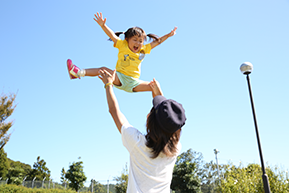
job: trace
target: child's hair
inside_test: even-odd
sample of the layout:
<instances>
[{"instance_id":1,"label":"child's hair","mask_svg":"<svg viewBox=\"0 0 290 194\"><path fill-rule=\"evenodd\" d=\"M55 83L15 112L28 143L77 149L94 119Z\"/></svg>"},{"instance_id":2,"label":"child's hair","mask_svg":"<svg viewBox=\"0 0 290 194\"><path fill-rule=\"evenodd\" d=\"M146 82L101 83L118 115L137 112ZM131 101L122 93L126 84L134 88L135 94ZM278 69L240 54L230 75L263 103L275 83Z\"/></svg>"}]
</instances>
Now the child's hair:
<instances>
[{"instance_id":1,"label":"child's hair","mask_svg":"<svg viewBox=\"0 0 290 194\"><path fill-rule=\"evenodd\" d=\"M151 158L157 158L161 151L162 152L168 157L172 157L176 155L178 150L177 149L177 145L179 141L180 137L181 129L180 129L173 133L169 133L164 131L159 125L155 115L155 110L153 106L147 118L146 129L147 127L147 135L145 136L147 141L146 144L147 147L152 149L152 154Z\"/></svg>"},{"instance_id":2,"label":"child's hair","mask_svg":"<svg viewBox=\"0 0 290 194\"><path fill-rule=\"evenodd\" d=\"M118 36L118 37L122 34L126 35L125 36L125 39L128 39L134 36L142 37L143 36L145 41L147 41L147 36L151 39L153 39L159 42L160 40L160 39L157 35L153 34L150 34L152 33L146 35L145 31L142 28L138 27L131 27L133 28L129 28L126 32L115 32L116 36ZM109 40L111 40L110 38Z\"/></svg>"}]
</instances>

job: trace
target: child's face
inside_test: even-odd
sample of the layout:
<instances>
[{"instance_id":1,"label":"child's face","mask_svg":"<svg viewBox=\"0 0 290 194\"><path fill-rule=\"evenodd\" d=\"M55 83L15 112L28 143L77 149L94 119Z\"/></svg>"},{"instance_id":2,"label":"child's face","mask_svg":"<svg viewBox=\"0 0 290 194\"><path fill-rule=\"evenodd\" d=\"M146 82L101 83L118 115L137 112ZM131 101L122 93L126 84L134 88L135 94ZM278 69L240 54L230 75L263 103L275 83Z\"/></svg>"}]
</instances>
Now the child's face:
<instances>
[{"instance_id":1,"label":"child's face","mask_svg":"<svg viewBox=\"0 0 290 194\"><path fill-rule=\"evenodd\" d=\"M140 36L140 37L136 35L132 37L127 40L128 41L128 45L130 50L135 53L139 52L141 48L143 45L144 41L144 37L142 36Z\"/></svg>"}]
</instances>

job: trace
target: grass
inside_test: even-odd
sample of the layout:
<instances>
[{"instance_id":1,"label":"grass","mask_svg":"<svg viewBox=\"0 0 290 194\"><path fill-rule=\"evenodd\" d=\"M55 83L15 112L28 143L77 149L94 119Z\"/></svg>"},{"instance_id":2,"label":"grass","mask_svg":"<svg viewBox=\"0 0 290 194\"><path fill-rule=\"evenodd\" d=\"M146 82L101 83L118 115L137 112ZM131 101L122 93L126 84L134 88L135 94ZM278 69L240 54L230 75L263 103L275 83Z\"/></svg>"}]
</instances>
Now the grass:
<instances>
[{"instance_id":1,"label":"grass","mask_svg":"<svg viewBox=\"0 0 290 194\"><path fill-rule=\"evenodd\" d=\"M2 184L4 185L0 185L0 193L77 193L73 190L69 189L52 189L34 188L29 188L22 186L7 184Z\"/></svg>"}]
</instances>

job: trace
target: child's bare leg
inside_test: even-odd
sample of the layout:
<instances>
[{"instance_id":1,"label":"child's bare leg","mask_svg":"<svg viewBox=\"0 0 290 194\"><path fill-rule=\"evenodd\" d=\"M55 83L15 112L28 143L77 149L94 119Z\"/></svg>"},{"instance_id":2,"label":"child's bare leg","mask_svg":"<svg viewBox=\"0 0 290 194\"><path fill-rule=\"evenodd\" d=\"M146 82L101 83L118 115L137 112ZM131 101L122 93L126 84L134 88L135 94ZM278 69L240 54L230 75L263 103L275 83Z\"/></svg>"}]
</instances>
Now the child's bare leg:
<instances>
[{"instance_id":1,"label":"child's bare leg","mask_svg":"<svg viewBox=\"0 0 290 194\"><path fill-rule=\"evenodd\" d=\"M133 87L133 92L140 92L151 91L152 93L153 99L155 95L154 94L151 87L150 86L149 82L143 82L141 83L137 86L134 88Z\"/></svg>"},{"instance_id":2,"label":"child's bare leg","mask_svg":"<svg viewBox=\"0 0 290 194\"><path fill-rule=\"evenodd\" d=\"M143 82L141 83L137 86L134 88L133 87L133 92L141 92L148 91L152 91L151 86L150 88L149 82Z\"/></svg>"},{"instance_id":3,"label":"child's bare leg","mask_svg":"<svg viewBox=\"0 0 290 194\"><path fill-rule=\"evenodd\" d=\"M84 76L89 76L94 77L100 75L99 71L102 70L104 71L105 70L111 74L113 74L113 70L110 69L106 67L101 67L99 68L94 68L84 69L85 73ZM121 83L117 75L116 74L115 79L113 83L114 85L121 86Z\"/></svg>"},{"instance_id":4,"label":"child's bare leg","mask_svg":"<svg viewBox=\"0 0 290 194\"><path fill-rule=\"evenodd\" d=\"M100 75L99 71L101 70L105 70L109 72L109 73L113 73L113 70L110 69L106 67L102 67L98 68L95 68L83 69L84 71L84 75L82 76L89 76L94 77Z\"/></svg>"},{"instance_id":5,"label":"child's bare leg","mask_svg":"<svg viewBox=\"0 0 290 194\"><path fill-rule=\"evenodd\" d=\"M152 91L150 92L152 92L152 96L153 98L158 95L163 95L163 93L161 89L160 85L154 78L153 81L149 82L144 82L140 84L134 88L133 89L134 92Z\"/></svg>"},{"instance_id":6,"label":"child's bare leg","mask_svg":"<svg viewBox=\"0 0 290 194\"><path fill-rule=\"evenodd\" d=\"M100 72L101 68L92 68L88 69L85 69L85 76L91 76L92 77L100 75L99 74L99 70Z\"/></svg>"}]
</instances>

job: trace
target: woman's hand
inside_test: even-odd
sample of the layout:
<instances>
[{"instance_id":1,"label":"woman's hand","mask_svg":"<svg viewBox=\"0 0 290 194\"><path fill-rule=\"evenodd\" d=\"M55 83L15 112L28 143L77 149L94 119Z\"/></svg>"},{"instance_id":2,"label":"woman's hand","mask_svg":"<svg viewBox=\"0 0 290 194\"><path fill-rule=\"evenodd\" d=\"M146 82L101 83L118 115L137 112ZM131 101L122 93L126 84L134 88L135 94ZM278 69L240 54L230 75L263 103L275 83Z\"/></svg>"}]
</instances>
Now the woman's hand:
<instances>
[{"instance_id":1,"label":"woman's hand","mask_svg":"<svg viewBox=\"0 0 290 194\"><path fill-rule=\"evenodd\" d=\"M153 82L152 80L149 84L152 90L153 98L158 95L163 95L163 93L160 86L159 82L154 79L156 78L153 78Z\"/></svg>"},{"instance_id":2,"label":"woman's hand","mask_svg":"<svg viewBox=\"0 0 290 194\"><path fill-rule=\"evenodd\" d=\"M115 81L116 70L113 71L113 74L111 74L107 71L105 70L101 70L99 71L100 75L98 77L102 80L104 84L111 83L113 83L114 79Z\"/></svg>"},{"instance_id":3,"label":"woman's hand","mask_svg":"<svg viewBox=\"0 0 290 194\"><path fill-rule=\"evenodd\" d=\"M94 14L95 16L94 20L98 23L101 27L105 25L106 21L106 17L104 20L101 12L99 13L98 11L96 16L96 14Z\"/></svg>"}]
</instances>

